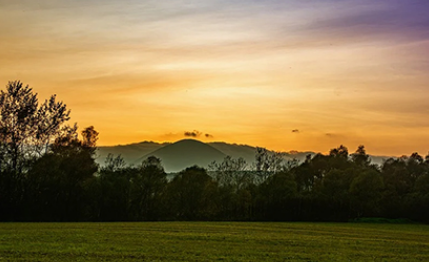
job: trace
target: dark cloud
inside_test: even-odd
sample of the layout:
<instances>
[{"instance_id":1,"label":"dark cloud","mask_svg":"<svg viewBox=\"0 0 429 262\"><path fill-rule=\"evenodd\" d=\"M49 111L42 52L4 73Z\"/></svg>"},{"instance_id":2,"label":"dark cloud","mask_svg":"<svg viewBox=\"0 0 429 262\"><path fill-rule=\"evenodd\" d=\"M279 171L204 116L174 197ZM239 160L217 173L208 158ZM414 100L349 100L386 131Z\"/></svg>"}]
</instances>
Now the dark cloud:
<instances>
[{"instance_id":1,"label":"dark cloud","mask_svg":"<svg viewBox=\"0 0 429 262\"><path fill-rule=\"evenodd\" d=\"M184 134L185 137L191 137L195 138L203 136L206 138L213 138L213 135L212 135L208 133L204 133L200 131L196 130L192 130L194 131L185 131Z\"/></svg>"},{"instance_id":2,"label":"dark cloud","mask_svg":"<svg viewBox=\"0 0 429 262\"><path fill-rule=\"evenodd\" d=\"M201 136L202 133L199 131L195 130L193 131L185 131L184 134L185 137L193 137L195 138Z\"/></svg>"},{"instance_id":3,"label":"dark cloud","mask_svg":"<svg viewBox=\"0 0 429 262\"><path fill-rule=\"evenodd\" d=\"M290 132L295 133L300 133L300 130L298 129L294 129Z\"/></svg>"}]
</instances>

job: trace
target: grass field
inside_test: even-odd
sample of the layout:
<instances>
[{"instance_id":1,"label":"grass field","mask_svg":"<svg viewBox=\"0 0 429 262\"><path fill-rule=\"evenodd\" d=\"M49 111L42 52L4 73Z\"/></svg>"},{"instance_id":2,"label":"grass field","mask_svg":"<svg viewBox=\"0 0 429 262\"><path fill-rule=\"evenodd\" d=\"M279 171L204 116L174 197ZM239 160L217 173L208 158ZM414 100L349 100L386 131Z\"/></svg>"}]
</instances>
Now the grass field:
<instances>
[{"instance_id":1,"label":"grass field","mask_svg":"<svg viewBox=\"0 0 429 262\"><path fill-rule=\"evenodd\" d=\"M152 223L0 223L0 261L429 261L429 226L422 225L360 224L346 223L342 224L326 223L268 223L224 222L156 222Z\"/></svg>"}]
</instances>

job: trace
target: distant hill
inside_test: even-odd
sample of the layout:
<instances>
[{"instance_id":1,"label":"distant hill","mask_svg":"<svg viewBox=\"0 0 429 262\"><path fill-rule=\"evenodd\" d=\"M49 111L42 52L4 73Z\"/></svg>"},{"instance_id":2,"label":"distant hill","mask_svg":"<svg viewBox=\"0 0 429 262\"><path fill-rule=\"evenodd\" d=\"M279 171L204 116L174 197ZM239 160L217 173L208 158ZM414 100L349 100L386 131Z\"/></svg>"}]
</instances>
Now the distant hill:
<instances>
[{"instance_id":1,"label":"distant hill","mask_svg":"<svg viewBox=\"0 0 429 262\"><path fill-rule=\"evenodd\" d=\"M256 147L254 147L246 145L230 144L223 142L213 142L211 143L207 143L211 146L217 149L222 152L226 155L230 156L236 159L241 157L246 160L247 163L250 164L255 161L255 157Z\"/></svg>"},{"instance_id":2,"label":"distant hill","mask_svg":"<svg viewBox=\"0 0 429 262\"><path fill-rule=\"evenodd\" d=\"M391 158L395 158L397 157L385 156L374 156L370 155L370 159L372 164L376 164L381 166L387 159Z\"/></svg>"},{"instance_id":3,"label":"distant hill","mask_svg":"<svg viewBox=\"0 0 429 262\"><path fill-rule=\"evenodd\" d=\"M125 145L110 146L106 146L98 147L97 153L97 157L96 162L103 165L107 156L109 153L115 155L115 156L120 155L122 156L126 163L130 164L134 163L144 155L148 154L152 152L169 144L170 143L159 143L147 141Z\"/></svg>"},{"instance_id":4,"label":"distant hill","mask_svg":"<svg viewBox=\"0 0 429 262\"><path fill-rule=\"evenodd\" d=\"M191 166L196 165L203 167L208 167L209 164L214 161L222 161L226 155L217 149L209 145L199 141L191 139L185 139L172 144L167 145L145 155L136 161L140 163L145 159L150 156L155 156L161 159L161 162L166 172L177 172Z\"/></svg>"},{"instance_id":5,"label":"distant hill","mask_svg":"<svg viewBox=\"0 0 429 262\"><path fill-rule=\"evenodd\" d=\"M110 153L116 156L120 154L124 159L126 163L134 166L138 165L149 156L154 155L160 158L167 172L176 172L195 164L205 167L213 161L222 161L224 157L228 155L234 158L243 157L250 166L254 162L255 158L256 147L247 145L231 144L223 142L218 142L204 143L196 140L186 139L173 143L159 143L147 141L125 145L103 147L99 147L97 152L98 158L95 160L101 165L103 165L108 154ZM291 151L282 153L286 159L296 159L302 162L309 154L313 156L317 153L314 152L305 152ZM380 165L390 157L386 156L370 156L372 163Z\"/></svg>"},{"instance_id":6,"label":"distant hill","mask_svg":"<svg viewBox=\"0 0 429 262\"><path fill-rule=\"evenodd\" d=\"M249 165L253 163L255 160L256 147L246 145L230 144L223 142L210 142L212 143L207 143L222 152L234 158L238 158L240 157L244 158ZM313 155L317 154L313 152L305 152L291 151L289 152L283 152L284 158L288 160L296 159L303 162L308 154Z\"/></svg>"}]
</instances>

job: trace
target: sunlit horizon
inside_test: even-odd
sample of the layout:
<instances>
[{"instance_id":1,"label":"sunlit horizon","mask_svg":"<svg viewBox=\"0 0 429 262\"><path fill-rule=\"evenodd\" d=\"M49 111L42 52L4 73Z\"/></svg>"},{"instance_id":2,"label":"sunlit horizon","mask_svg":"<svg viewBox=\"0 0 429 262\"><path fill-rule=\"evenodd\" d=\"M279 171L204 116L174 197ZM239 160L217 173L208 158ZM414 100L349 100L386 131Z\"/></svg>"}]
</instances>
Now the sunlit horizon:
<instances>
[{"instance_id":1,"label":"sunlit horizon","mask_svg":"<svg viewBox=\"0 0 429 262\"><path fill-rule=\"evenodd\" d=\"M352 154L362 144L371 155L393 156L410 155L413 151L425 156L429 150L429 70L429 15L429 2L421 0L377 2L371 1L254 1L248 0L233 2L220 0L198 1L137 1L93 0L82 2L60 0L22 1L0 0L0 84L3 88L10 81L18 80L33 88L41 102L54 93L71 111L71 123L77 122L80 128L92 126L100 133L98 145L103 146L136 143L143 141L173 142L186 138L183 133L197 131L202 134L195 138L205 142L219 141L263 147L278 151L309 151L326 153L340 145L345 145Z\"/></svg>"}]
</instances>

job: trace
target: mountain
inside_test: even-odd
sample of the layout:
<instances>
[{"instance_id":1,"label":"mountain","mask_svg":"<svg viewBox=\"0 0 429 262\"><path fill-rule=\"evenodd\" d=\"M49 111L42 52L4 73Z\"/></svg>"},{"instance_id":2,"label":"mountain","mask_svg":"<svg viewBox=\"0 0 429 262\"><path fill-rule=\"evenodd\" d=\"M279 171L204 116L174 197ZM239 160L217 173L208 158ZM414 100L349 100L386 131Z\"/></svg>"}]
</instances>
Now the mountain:
<instances>
[{"instance_id":1,"label":"mountain","mask_svg":"<svg viewBox=\"0 0 429 262\"><path fill-rule=\"evenodd\" d=\"M391 158L395 158L397 157L387 156L376 156L370 155L369 157L371 161L372 164L376 164L380 166L383 165L383 164L387 159Z\"/></svg>"},{"instance_id":2,"label":"mountain","mask_svg":"<svg viewBox=\"0 0 429 262\"><path fill-rule=\"evenodd\" d=\"M103 165L109 153L115 155L113 156L121 155L125 162L129 164L134 163L141 158L142 155L148 154L171 143L162 143L162 144L154 142L148 141L143 142L130 144L126 145L108 146L104 146L98 147L97 153L97 157L96 162L101 165Z\"/></svg>"},{"instance_id":3,"label":"mountain","mask_svg":"<svg viewBox=\"0 0 429 262\"><path fill-rule=\"evenodd\" d=\"M154 156L160 158L163 166L166 172L177 172L191 166L196 165L203 167L207 167L211 162L216 161L220 162L224 159L226 155L217 149L209 145L199 141L191 139L185 139L172 144L167 145L145 155L136 161L140 163L145 159L150 156Z\"/></svg>"},{"instance_id":4,"label":"mountain","mask_svg":"<svg viewBox=\"0 0 429 262\"><path fill-rule=\"evenodd\" d=\"M112 154L116 156L120 154L124 159L127 164L138 165L149 156L154 155L160 158L167 172L176 172L195 164L205 167L213 161L222 161L224 157L228 155L236 159L240 157L244 158L249 165L253 164L255 157L256 147L247 145L231 144L223 142L218 142L204 143L196 140L186 139L173 143L159 143L148 141L126 145L111 146L105 147L99 147L97 153L98 156L96 160L98 164L103 165L108 154ZM305 152L291 151L282 153L286 160L295 159L299 161L303 161L307 155L315 155L315 152ZM380 165L390 157L386 156L370 156L372 163ZM177 168L184 167L181 169Z\"/></svg>"},{"instance_id":5,"label":"mountain","mask_svg":"<svg viewBox=\"0 0 429 262\"><path fill-rule=\"evenodd\" d=\"M255 161L255 157L256 147L254 147L246 145L230 144L223 142L210 142L212 143L207 143L211 146L224 153L224 154L236 159L241 157L246 160L247 163L250 164Z\"/></svg>"}]
</instances>

